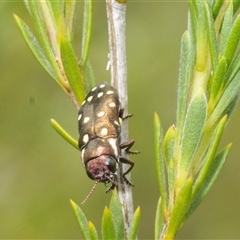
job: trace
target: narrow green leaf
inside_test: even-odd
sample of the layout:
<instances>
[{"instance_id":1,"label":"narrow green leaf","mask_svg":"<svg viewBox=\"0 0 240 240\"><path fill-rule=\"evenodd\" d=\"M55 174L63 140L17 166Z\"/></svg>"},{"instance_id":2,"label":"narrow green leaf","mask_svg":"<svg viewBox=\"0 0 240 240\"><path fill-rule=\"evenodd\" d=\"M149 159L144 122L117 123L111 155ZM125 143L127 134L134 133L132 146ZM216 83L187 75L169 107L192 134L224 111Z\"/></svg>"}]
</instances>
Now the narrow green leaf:
<instances>
[{"instance_id":1,"label":"narrow green leaf","mask_svg":"<svg viewBox=\"0 0 240 240\"><path fill-rule=\"evenodd\" d=\"M94 78L94 74L91 64L89 60L87 60L84 67L85 79L85 88L86 92L88 92L96 85L95 82Z\"/></svg>"},{"instance_id":2,"label":"narrow green leaf","mask_svg":"<svg viewBox=\"0 0 240 240\"><path fill-rule=\"evenodd\" d=\"M68 142L74 147L79 150L78 143L78 141L77 141L66 132L54 119L51 119L50 121L53 128Z\"/></svg>"},{"instance_id":3,"label":"narrow green leaf","mask_svg":"<svg viewBox=\"0 0 240 240\"><path fill-rule=\"evenodd\" d=\"M113 239L117 239L116 236L115 230L114 228L114 224L112 218L111 213L107 207L106 206L103 213L102 224L102 239L105 240Z\"/></svg>"},{"instance_id":4,"label":"narrow green leaf","mask_svg":"<svg viewBox=\"0 0 240 240\"><path fill-rule=\"evenodd\" d=\"M84 67L87 61L89 53L91 38L92 31L93 25L93 0L84 0L84 7L83 24L82 43L82 48L81 61L81 65Z\"/></svg>"},{"instance_id":5,"label":"narrow green leaf","mask_svg":"<svg viewBox=\"0 0 240 240\"><path fill-rule=\"evenodd\" d=\"M227 115L221 119L214 132L208 146L208 152L206 153L204 163L199 174L198 175L196 180L195 181L193 191L193 198L196 196L204 181L208 173L210 167L214 158L216 152L224 130L227 120Z\"/></svg>"},{"instance_id":6,"label":"narrow green leaf","mask_svg":"<svg viewBox=\"0 0 240 240\"><path fill-rule=\"evenodd\" d=\"M65 8L64 10L64 1L60 0L61 1L49 1L47 2L49 9L50 9L53 16L54 22L59 24L63 24L64 12Z\"/></svg>"},{"instance_id":7,"label":"narrow green leaf","mask_svg":"<svg viewBox=\"0 0 240 240\"><path fill-rule=\"evenodd\" d=\"M196 50L197 34L197 30L198 14L197 1L188 1L189 5L189 13L191 13L187 16L189 16L188 23L188 27L190 47L191 53L194 53L194 55ZM195 59L194 60L195 62Z\"/></svg>"},{"instance_id":8,"label":"narrow green leaf","mask_svg":"<svg viewBox=\"0 0 240 240\"><path fill-rule=\"evenodd\" d=\"M134 213L133 215L130 231L129 236L129 240L133 240L137 239L137 235L140 219L140 207L138 207Z\"/></svg>"},{"instance_id":9,"label":"narrow green leaf","mask_svg":"<svg viewBox=\"0 0 240 240\"><path fill-rule=\"evenodd\" d=\"M64 29L60 28L59 30L59 25L61 25L61 22L56 22L56 20L54 17L53 9L52 8L51 1L38 1L38 7L41 14L41 18L44 25L45 30L48 37L48 40L51 46L52 51L55 57L54 56L55 61L60 58L59 45L59 41L57 35L58 37L59 32L65 32Z\"/></svg>"},{"instance_id":10,"label":"narrow green leaf","mask_svg":"<svg viewBox=\"0 0 240 240\"><path fill-rule=\"evenodd\" d=\"M238 15L238 16L234 22L233 26L230 33L228 37L228 39L225 50L223 55L225 56L229 65L230 65L231 62L235 53L236 48L237 48L240 36L240 15Z\"/></svg>"},{"instance_id":11,"label":"narrow green leaf","mask_svg":"<svg viewBox=\"0 0 240 240\"><path fill-rule=\"evenodd\" d=\"M24 3L29 13L30 13L30 8L29 7L28 0L23 0Z\"/></svg>"},{"instance_id":12,"label":"narrow green leaf","mask_svg":"<svg viewBox=\"0 0 240 240\"><path fill-rule=\"evenodd\" d=\"M56 59L53 53L52 49L48 36L46 28L41 15L39 6L39 2L34 0L29 0L28 2L28 6L30 10L31 16L35 26L40 44L43 50L46 57L50 63L52 67L57 74L57 76L60 76L61 74L57 64Z\"/></svg>"},{"instance_id":13,"label":"narrow green leaf","mask_svg":"<svg viewBox=\"0 0 240 240\"><path fill-rule=\"evenodd\" d=\"M196 62L195 67L196 71L201 72L205 71L207 67L208 50L208 46L209 42L208 43L207 33L206 29L208 29L208 23L205 15L204 8L204 1L197 1L198 7L198 13L197 26L196 33L197 37L196 54Z\"/></svg>"},{"instance_id":14,"label":"narrow green leaf","mask_svg":"<svg viewBox=\"0 0 240 240\"><path fill-rule=\"evenodd\" d=\"M185 218L185 216L189 208L191 201L192 188L193 180L190 178L189 178L177 194L173 207L171 215L167 229L165 235L164 234L165 238L163 239L173 239L176 233L182 224Z\"/></svg>"},{"instance_id":15,"label":"narrow green leaf","mask_svg":"<svg viewBox=\"0 0 240 240\"><path fill-rule=\"evenodd\" d=\"M229 66L226 77L226 80L228 80L228 82L231 82L239 71L240 69L240 50L238 50L238 53L237 51L236 56L233 61L231 65Z\"/></svg>"},{"instance_id":16,"label":"narrow green leaf","mask_svg":"<svg viewBox=\"0 0 240 240\"><path fill-rule=\"evenodd\" d=\"M91 240L98 240L99 239L97 233L96 229L92 222L89 221L88 224L89 233L90 237Z\"/></svg>"},{"instance_id":17,"label":"narrow green leaf","mask_svg":"<svg viewBox=\"0 0 240 240\"><path fill-rule=\"evenodd\" d=\"M25 0L25 3L30 13L37 33L38 41L37 45L41 46L41 53L40 53L35 50L40 48L35 46L37 41L35 39L33 43L30 42L33 37L33 34L29 32L31 31L25 32L26 36L26 42L28 37L29 39L27 44L32 43L31 49L37 57L37 58L50 75L52 76L67 94L68 94L68 87L65 82L62 75L61 71L58 65L59 56L56 54L60 52L59 51L55 43L51 46L49 37L48 32L46 28L46 23L44 22L44 18L41 14L46 14L46 11L41 10L41 7L44 3L38 1L32 0L28 0L30 1ZM48 65L51 65L52 70L50 69ZM55 31L56 30L52 30L52 35ZM42 59L44 55L45 60L43 61ZM53 39L56 36L52 36ZM54 54L55 52L56 56ZM47 60L48 64L46 61Z\"/></svg>"},{"instance_id":18,"label":"narrow green leaf","mask_svg":"<svg viewBox=\"0 0 240 240\"><path fill-rule=\"evenodd\" d=\"M167 188L166 171L165 160L163 152L163 132L160 121L159 117L156 112L154 115L154 137L155 157L155 161L157 174L158 184L160 192L160 194L162 198L163 205L166 210L167 206L167 198L168 200L167 193Z\"/></svg>"},{"instance_id":19,"label":"narrow green leaf","mask_svg":"<svg viewBox=\"0 0 240 240\"><path fill-rule=\"evenodd\" d=\"M79 225L84 238L84 239L88 240L90 239L90 235L88 226L88 222L85 216L85 215L81 209L76 203L71 200L70 201L71 205L73 209L75 215L77 219L77 221Z\"/></svg>"},{"instance_id":20,"label":"narrow green leaf","mask_svg":"<svg viewBox=\"0 0 240 240\"><path fill-rule=\"evenodd\" d=\"M174 125L170 127L167 132L164 138L164 152L166 163L167 166L169 162L173 158L174 144L176 136L176 130Z\"/></svg>"},{"instance_id":21,"label":"narrow green leaf","mask_svg":"<svg viewBox=\"0 0 240 240\"><path fill-rule=\"evenodd\" d=\"M63 37L70 41L72 40L72 28L70 29L66 28L68 27L65 22L66 9L65 6L67 4L66 1L48 1L48 6L50 13L51 11L52 24L56 25L55 26L56 41L56 45L59 46L60 44L60 39Z\"/></svg>"},{"instance_id":22,"label":"narrow green leaf","mask_svg":"<svg viewBox=\"0 0 240 240\"><path fill-rule=\"evenodd\" d=\"M65 25L67 30L68 28L68 33L71 34L71 36L67 37L67 38L70 42L72 39L72 34L73 29L74 17L75 10L76 0L67 0L69 1L65 1Z\"/></svg>"},{"instance_id":23,"label":"narrow green leaf","mask_svg":"<svg viewBox=\"0 0 240 240\"><path fill-rule=\"evenodd\" d=\"M212 87L210 93L211 96L209 97L214 101L218 95L219 96L221 95L220 91L221 87L223 90L225 81L226 78L227 66L226 58L225 57L221 57L212 81Z\"/></svg>"},{"instance_id":24,"label":"narrow green leaf","mask_svg":"<svg viewBox=\"0 0 240 240\"><path fill-rule=\"evenodd\" d=\"M224 17L221 30L221 34L219 48L219 52L223 55L226 49L227 42L229 37L232 26L233 16L233 6L234 5L230 4L224 16Z\"/></svg>"},{"instance_id":25,"label":"narrow green leaf","mask_svg":"<svg viewBox=\"0 0 240 240\"><path fill-rule=\"evenodd\" d=\"M211 166L209 166L208 172L204 180L201 185L201 187L193 200L188 212L186 216L186 218L188 218L198 206L202 201L206 195L209 191L215 181L221 170L224 164L228 154L231 147L231 144L229 144L216 156L212 162Z\"/></svg>"},{"instance_id":26,"label":"narrow green leaf","mask_svg":"<svg viewBox=\"0 0 240 240\"><path fill-rule=\"evenodd\" d=\"M164 215L162 203L161 198L161 196L158 201L155 220L154 237L155 235L154 239L160 239L161 233L162 235L165 228L165 223L167 222L163 220L166 220Z\"/></svg>"},{"instance_id":27,"label":"narrow green leaf","mask_svg":"<svg viewBox=\"0 0 240 240\"><path fill-rule=\"evenodd\" d=\"M168 163L167 169L167 173L168 179L167 178L168 184L168 205L169 207L172 206L172 205L174 201L174 190L176 178L176 172L177 174L176 167L176 162L174 158Z\"/></svg>"},{"instance_id":28,"label":"narrow green leaf","mask_svg":"<svg viewBox=\"0 0 240 240\"><path fill-rule=\"evenodd\" d=\"M23 20L18 17L19 16L14 15L15 20L26 42L33 53L39 62L43 67L56 82L62 87L58 82L56 74L53 69L45 55L43 50L39 43L29 28ZM65 92L67 91L63 88L63 89Z\"/></svg>"},{"instance_id":29,"label":"narrow green leaf","mask_svg":"<svg viewBox=\"0 0 240 240\"><path fill-rule=\"evenodd\" d=\"M190 164L192 157L196 150L200 141L202 132L205 122L206 119L207 103L206 97L203 91L200 90L197 95L195 95L191 101L188 108L184 125L183 132L182 144L181 153L181 169L187 173L188 170L190 166Z\"/></svg>"},{"instance_id":30,"label":"narrow green leaf","mask_svg":"<svg viewBox=\"0 0 240 240\"><path fill-rule=\"evenodd\" d=\"M124 222L122 209L122 205L119 199L119 197L116 189L114 189L112 195L110 203L109 209L111 213L112 218L117 239L125 239L124 232Z\"/></svg>"},{"instance_id":31,"label":"narrow green leaf","mask_svg":"<svg viewBox=\"0 0 240 240\"><path fill-rule=\"evenodd\" d=\"M211 126L212 126L228 112L229 108L231 108L232 104L235 103L238 97L240 88L240 80L239 82L240 76L240 72L238 72L236 76L234 78L228 85L220 99L213 112L209 118L208 121Z\"/></svg>"},{"instance_id":32,"label":"narrow green leaf","mask_svg":"<svg viewBox=\"0 0 240 240\"><path fill-rule=\"evenodd\" d=\"M212 71L215 72L215 70L217 67L218 60L217 45L217 40L215 27L214 22L214 18L213 18L211 6L206 2L205 1L204 8L207 19L207 30L208 34L209 46L210 53L212 65Z\"/></svg>"},{"instance_id":33,"label":"narrow green leaf","mask_svg":"<svg viewBox=\"0 0 240 240\"><path fill-rule=\"evenodd\" d=\"M184 119L186 111L188 92L189 83L190 75L192 70L191 67L193 64L191 60L193 59L190 56L190 43L189 34L187 31L183 34L181 42L180 65L179 75L178 84L178 94L177 105L178 103L177 110L177 121L176 125L178 130L178 134L180 137L181 133L181 129L183 128Z\"/></svg>"},{"instance_id":34,"label":"narrow green leaf","mask_svg":"<svg viewBox=\"0 0 240 240\"><path fill-rule=\"evenodd\" d=\"M215 20L216 18L217 17L222 6L224 0L216 0L218 1L214 1L214 6L213 4L212 10L214 18Z\"/></svg>"},{"instance_id":35,"label":"narrow green leaf","mask_svg":"<svg viewBox=\"0 0 240 240\"><path fill-rule=\"evenodd\" d=\"M84 83L83 82L82 73L80 73L80 69L73 49L70 43L64 38L62 38L60 46L61 56L62 61L67 78L73 92L79 104L80 105L83 101L85 97Z\"/></svg>"},{"instance_id":36,"label":"narrow green leaf","mask_svg":"<svg viewBox=\"0 0 240 240\"><path fill-rule=\"evenodd\" d=\"M240 7L240 1L233 1L232 0L233 4L234 14Z\"/></svg>"}]
</instances>

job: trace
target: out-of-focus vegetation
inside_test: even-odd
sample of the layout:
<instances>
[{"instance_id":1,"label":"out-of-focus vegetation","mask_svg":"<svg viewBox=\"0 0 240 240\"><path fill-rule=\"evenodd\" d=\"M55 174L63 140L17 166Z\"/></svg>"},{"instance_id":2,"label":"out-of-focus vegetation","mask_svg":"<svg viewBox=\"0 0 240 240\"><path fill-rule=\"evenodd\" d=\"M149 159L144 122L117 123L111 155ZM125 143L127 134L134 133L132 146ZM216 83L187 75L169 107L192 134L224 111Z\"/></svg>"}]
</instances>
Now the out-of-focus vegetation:
<instances>
[{"instance_id":1,"label":"out-of-focus vegetation","mask_svg":"<svg viewBox=\"0 0 240 240\"><path fill-rule=\"evenodd\" d=\"M80 238L81 235L69 203L70 198L79 203L83 200L95 182L88 179L82 166L79 152L59 137L50 125L50 118L54 118L77 139L77 115L76 108L57 85L47 74L37 62L26 45L13 19L13 13L24 17L25 21L31 25L31 20L22 2L6 2L0 4L1 21L0 28L0 154L0 238ZM158 195L153 155L153 111L157 111L161 117L162 123L165 128L175 122L176 96L180 42L182 34L186 28L187 16L187 2L133 2L129 1L127 13L127 46L129 90L129 112L134 113L134 117L130 121L130 137L136 140L135 148L141 151L140 156L130 156L136 164L132 172L132 180L135 185L133 190L135 207L141 206L141 219L139 231L139 239L153 239L153 226ZM240 113L238 109L234 114L224 134L222 146L233 141L233 147L222 172L207 197L197 210L188 220L176 237L181 239L222 238L240 238L239 220L239 211L240 189L238 139L240 135L239 121ZM109 80L110 73L106 71L108 48L105 2L96 2L95 7L93 37L90 58L95 74L95 79L99 82ZM94 222L95 226L99 227L104 206L109 204L110 194L106 195L104 185L99 185L93 195L84 206L85 213L90 220ZM82 3L78 1L74 37L76 53L80 52L80 44L82 16ZM150 127L143 128L143 122Z\"/></svg>"}]
</instances>

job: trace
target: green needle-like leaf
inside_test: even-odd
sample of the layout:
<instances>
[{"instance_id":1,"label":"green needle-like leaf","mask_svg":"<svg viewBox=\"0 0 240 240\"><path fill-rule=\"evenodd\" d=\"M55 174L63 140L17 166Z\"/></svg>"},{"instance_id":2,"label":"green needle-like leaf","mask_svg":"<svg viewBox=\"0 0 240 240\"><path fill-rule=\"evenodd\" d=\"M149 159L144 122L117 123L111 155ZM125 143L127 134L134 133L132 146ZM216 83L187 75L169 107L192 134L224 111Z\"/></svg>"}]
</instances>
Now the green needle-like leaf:
<instances>
[{"instance_id":1,"label":"green needle-like leaf","mask_svg":"<svg viewBox=\"0 0 240 240\"><path fill-rule=\"evenodd\" d=\"M76 2L76 0L67 0L69 1L65 1L65 24L67 30L68 28L69 35L71 32L71 38L72 36L73 26L74 18L74 14ZM66 38L70 41L72 39L69 37Z\"/></svg>"},{"instance_id":2,"label":"green needle-like leaf","mask_svg":"<svg viewBox=\"0 0 240 240\"><path fill-rule=\"evenodd\" d=\"M234 54L239 42L240 34L240 14L236 19L234 23L230 33L228 37L228 39L225 50L223 54L225 56L229 66L233 58Z\"/></svg>"},{"instance_id":3,"label":"green needle-like leaf","mask_svg":"<svg viewBox=\"0 0 240 240\"><path fill-rule=\"evenodd\" d=\"M208 173L207 174L204 180L201 185L201 187L198 192L192 203L186 216L187 217L189 217L192 213L202 201L212 186L220 172L224 164L228 154L231 147L231 144L229 144L216 156L209 167Z\"/></svg>"},{"instance_id":4,"label":"green needle-like leaf","mask_svg":"<svg viewBox=\"0 0 240 240\"><path fill-rule=\"evenodd\" d=\"M79 150L78 143L78 142L65 131L54 119L51 119L50 121L53 128L68 142L74 147Z\"/></svg>"},{"instance_id":5,"label":"green needle-like leaf","mask_svg":"<svg viewBox=\"0 0 240 240\"><path fill-rule=\"evenodd\" d=\"M166 162L166 165L168 165L171 160L172 160L174 152L174 144L176 136L176 133L175 126L171 126L168 130L165 136L164 141L164 153L166 160L165 158Z\"/></svg>"},{"instance_id":6,"label":"green needle-like leaf","mask_svg":"<svg viewBox=\"0 0 240 240\"><path fill-rule=\"evenodd\" d=\"M160 120L157 114L155 112L154 119L154 138L155 154L155 158L157 174L159 188L163 203L164 208L166 209L167 203L167 187L166 174L166 170L163 147L163 131L161 125Z\"/></svg>"},{"instance_id":7,"label":"green needle-like leaf","mask_svg":"<svg viewBox=\"0 0 240 240\"><path fill-rule=\"evenodd\" d=\"M60 46L61 56L62 61L67 78L73 92L80 106L83 101L85 97L85 91L84 84L82 76L74 51L70 43L64 38L62 38Z\"/></svg>"},{"instance_id":8,"label":"green needle-like leaf","mask_svg":"<svg viewBox=\"0 0 240 240\"><path fill-rule=\"evenodd\" d=\"M47 32L46 27L46 26L41 15L40 8L40 2L33 0L28 0L30 1L25 0L25 2L26 2L33 21L34 23L39 41L44 53L44 54L48 60L54 70L54 71L62 83L61 78L61 73L59 68L50 43Z\"/></svg>"},{"instance_id":9,"label":"green needle-like leaf","mask_svg":"<svg viewBox=\"0 0 240 240\"><path fill-rule=\"evenodd\" d=\"M39 62L49 74L63 89L66 93L65 87L64 89L61 84L58 82L57 77L45 54L42 48L37 40L29 28L23 20L18 17L19 16L14 15L16 22L26 42L33 53Z\"/></svg>"},{"instance_id":10,"label":"green needle-like leaf","mask_svg":"<svg viewBox=\"0 0 240 240\"><path fill-rule=\"evenodd\" d=\"M206 24L208 35L209 43L210 57L211 55L212 68L213 72L214 72L217 66L218 59L217 48L217 40L216 33L213 16L212 17L211 7L206 1L205 4L204 8L207 19L207 26Z\"/></svg>"},{"instance_id":11,"label":"green needle-like leaf","mask_svg":"<svg viewBox=\"0 0 240 240\"><path fill-rule=\"evenodd\" d=\"M187 31L183 34L181 42L181 52L180 57L181 55L180 62L179 78L178 91L178 97L177 104L178 102L177 113L177 123L176 125L178 129L178 134L181 135L181 130L183 127L186 110L187 94L188 89L189 85L189 80L192 69L191 68L192 66L188 64L192 62L192 60L191 62L190 43L189 34Z\"/></svg>"},{"instance_id":12,"label":"green needle-like leaf","mask_svg":"<svg viewBox=\"0 0 240 240\"><path fill-rule=\"evenodd\" d=\"M96 85L95 83L93 70L89 60L88 61L87 60L84 68L85 70L85 83L86 83L85 87L85 91L88 92Z\"/></svg>"},{"instance_id":13,"label":"green needle-like leaf","mask_svg":"<svg viewBox=\"0 0 240 240\"><path fill-rule=\"evenodd\" d=\"M181 167L182 169L186 174L191 162L192 157L198 146L205 122L206 118L207 105L207 101L204 92L200 90L198 94L194 97L193 98L189 105L188 112L187 110L186 117L183 132L182 146L181 153Z\"/></svg>"},{"instance_id":14,"label":"green needle-like leaf","mask_svg":"<svg viewBox=\"0 0 240 240\"><path fill-rule=\"evenodd\" d=\"M113 192L110 203L109 209L111 213L112 218L117 239L124 239L124 222L123 218L122 205L119 199L119 197L116 189L114 189Z\"/></svg>"},{"instance_id":15,"label":"green needle-like leaf","mask_svg":"<svg viewBox=\"0 0 240 240\"><path fill-rule=\"evenodd\" d=\"M197 27L196 32L197 39L196 46L196 60L195 67L196 71L200 72L205 71L206 67L207 69L208 48L208 42L207 33L206 29L208 29L207 24L208 26L207 20L204 9L204 1L197 1L198 9Z\"/></svg>"},{"instance_id":16,"label":"green needle-like leaf","mask_svg":"<svg viewBox=\"0 0 240 240\"><path fill-rule=\"evenodd\" d=\"M102 224L102 239L105 240L113 239L117 239L116 233L115 232L114 225L111 214L110 210L106 207L105 208L103 213Z\"/></svg>"},{"instance_id":17,"label":"green needle-like leaf","mask_svg":"<svg viewBox=\"0 0 240 240\"><path fill-rule=\"evenodd\" d=\"M225 81L227 69L227 64L226 59L225 57L221 57L221 60L220 58L219 63L212 81L211 98L214 101L218 95L221 89L221 87L224 88ZM216 102L214 102L214 106L213 107L215 106Z\"/></svg>"},{"instance_id":18,"label":"green needle-like leaf","mask_svg":"<svg viewBox=\"0 0 240 240\"><path fill-rule=\"evenodd\" d=\"M209 118L208 121L210 123L208 124L213 126L216 122L217 121L219 121L224 115L228 113L229 108L231 108L232 104L235 104L236 100L237 95L238 97L240 86L240 80L239 82L240 76L240 72L238 72L238 73L230 83L228 84L226 89L222 95L221 98L217 104L212 114Z\"/></svg>"},{"instance_id":19,"label":"green needle-like leaf","mask_svg":"<svg viewBox=\"0 0 240 240\"><path fill-rule=\"evenodd\" d=\"M196 196L203 185L208 175L208 173L214 159L215 154L224 130L227 120L227 116L224 116L219 123L215 131L212 135L212 137L209 143L209 147L207 152L205 155L204 165L202 167L200 173L199 173L195 182L194 185L192 197L192 203L191 208L196 208L200 202L197 202L195 199ZM197 200L201 200L202 202L202 198ZM190 211L190 212L192 213L191 209Z\"/></svg>"},{"instance_id":20,"label":"green needle-like leaf","mask_svg":"<svg viewBox=\"0 0 240 240\"><path fill-rule=\"evenodd\" d=\"M155 226L154 230L155 228L154 237L155 235L154 239L159 239L162 232L163 232L166 221L165 217L166 217L163 211L162 201L161 200L161 196L158 201L156 213L155 222Z\"/></svg>"},{"instance_id":21,"label":"green needle-like leaf","mask_svg":"<svg viewBox=\"0 0 240 240\"><path fill-rule=\"evenodd\" d=\"M97 233L96 229L92 222L89 221L88 225L90 238L92 240L98 240L99 239Z\"/></svg>"},{"instance_id":22,"label":"green needle-like leaf","mask_svg":"<svg viewBox=\"0 0 240 240\"><path fill-rule=\"evenodd\" d=\"M85 65L87 61L89 53L89 50L91 38L92 29L93 19L93 0L85 0L84 3L83 29L82 40L82 47L81 66L85 67Z\"/></svg>"},{"instance_id":23,"label":"green needle-like leaf","mask_svg":"<svg viewBox=\"0 0 240 240\"><path fill-rule=\"evenodd\" d=\"M222 24L221 33L220 43L219 50L221 54L224 54L225 48L226 50L227 41L229 37L232 26L233 16L233 4L232 6L231 2L227 10L225 16L224 14L224 19Z\"/></svg>"},{"instance_id":24,"label":"green needle-like leaf","mask_svg":"<svg viewBox=\"0 0 240 240\"><path fill-rule=\"evenodd\" d=\"M140 219L140 207L138 207L134 213L133 215L130 231L129 236L129 240L133 240L137 239L137 233L139 225Z\"/></svg>"},{"instance_id":25,"label":"green needle-like leaf","mask_svg":"<svg viewBox=\"0 0 240 240\"><path fill-rule=\"evenodd\" d=\"M165 234L165 238L163 239L173 239L177 231L181 225L189 208L191 201L192 187L193 181L190 177L185 183L177 195L175 201L172 211L168 227Z\"/></svg>"},{"instance_id":26,"label":"green needle-like leaf","mask_svg":"<svg viewBox=\"0 0 240 240\"><path fill-rule=\"evenodd\" d=\"M214 1L212 9L213 15L215 20L222 6L224 0L217 0L219 1Z\"/></svg>"},{"instance_id":27,"label":"green needle-like leaf","mask_svg":"<svg viewBox=\"0 0 240 240\"><path fill-rule=\"evenodd\" d=\"M70 201L71 205L73 209L75 215L77 219L77 221L79 225L84 238L84 239L88 240L90 239L90 235L88 226L88 222L83 212L79 206L74 202L71 199Z\"/></svg>"}]
</instances>

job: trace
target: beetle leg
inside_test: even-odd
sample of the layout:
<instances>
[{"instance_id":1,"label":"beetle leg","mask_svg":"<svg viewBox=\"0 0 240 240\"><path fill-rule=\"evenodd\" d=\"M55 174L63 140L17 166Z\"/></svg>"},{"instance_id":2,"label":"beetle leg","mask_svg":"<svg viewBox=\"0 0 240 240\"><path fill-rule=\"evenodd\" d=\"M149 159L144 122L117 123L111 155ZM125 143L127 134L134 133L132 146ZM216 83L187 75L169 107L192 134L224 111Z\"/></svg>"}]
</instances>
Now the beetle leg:
<instances>
[{"instance_id":1,"label":"beetle leg","mask_svg":"<svg viewBox=\"0 0 240 240\"><path fill-rule=\"evenodd\" d=\"M129 118L133 116L133 114L128 114L125 116L123 116L124 110L124 108L120 108L119 113L119 117L123 120L127 120L125 119Z\"/></svg>"},{"instance_id":2,"label":"beetle leg","mask_svg":"<svg viewBox=\"0 0 240 240\"><path fill-rule=\"evenodd\" d=\"M110 192L112 190L116 187L116 185L112 183L111 187L106 190L106 193Z\"/></svg>"},{"instance_id":3,"label":"beetle leg","mask_svg":"<svg viewBox=\"0 0 240 240\"><path fill-rule=\"evenodd\" d=\"M129 181L124 175L123 177L124 181L128 184L127 185L134 187L134 184Z\"/></svg>"},{"instance_id":4,"label":"beetle leg","mask_svg":"<svg viewBox=\"0 0 240 240\"><path fill-rule=\"evenodd\" d=\"M125 149L125 152L131 154L138 154L141 152L137 151L130 151L130 148L134 145L135 141L136 140L130 140L124 143L120 144L120 149Z\"/></svg>"},{"instance_id":5,"label":"beetle leg","mask_svg":"<svg viewBox=\"0 0 240 240\"><path fill-rule=\"evenodd\" d=\"M124 176L130 172L134 166L134 162L128 159L121 156L119 157L120 161L121 162L127 164L131 165L130 166L128 170L124 173L123 172L123 176Z\"/></svg>"},{"instance_id":6,"label":"beetle leg","mask_svg":"<svg viewBox=\"0 0 240 240\"><path fill-rule=\"evenodd\" d=\"M124 176L127 174L131 171L134 166L134 162L133 162L130 160L121 156L119 158L122 163L128 164L130 165L129 169L125 172L123 174L123 178L126 183L131 186L135 186Z\"/></svg>"}]
</instances>

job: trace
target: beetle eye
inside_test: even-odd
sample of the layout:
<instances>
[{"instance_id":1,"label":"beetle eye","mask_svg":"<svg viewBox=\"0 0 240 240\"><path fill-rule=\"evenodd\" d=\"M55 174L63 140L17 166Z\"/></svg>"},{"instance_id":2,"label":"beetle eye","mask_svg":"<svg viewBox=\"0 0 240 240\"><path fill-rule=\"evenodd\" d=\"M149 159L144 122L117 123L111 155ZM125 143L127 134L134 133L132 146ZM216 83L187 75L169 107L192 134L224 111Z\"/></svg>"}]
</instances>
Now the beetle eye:
<instances>
[{"instance_id":1,"label":"beetle eye","mask_svg":"<svg viewBox=\"0 0 240 240\"><path fill-rule=\"evenodd\" d=\"M108 167L108 168L113 174L116 170L116 160L112 157L106 157L105 162L105 163Z\"/></svg>"}]
</instances>

